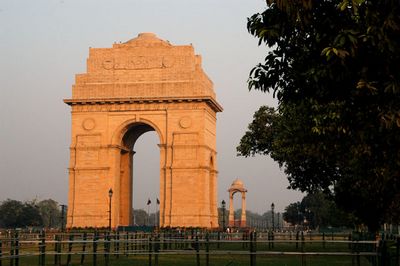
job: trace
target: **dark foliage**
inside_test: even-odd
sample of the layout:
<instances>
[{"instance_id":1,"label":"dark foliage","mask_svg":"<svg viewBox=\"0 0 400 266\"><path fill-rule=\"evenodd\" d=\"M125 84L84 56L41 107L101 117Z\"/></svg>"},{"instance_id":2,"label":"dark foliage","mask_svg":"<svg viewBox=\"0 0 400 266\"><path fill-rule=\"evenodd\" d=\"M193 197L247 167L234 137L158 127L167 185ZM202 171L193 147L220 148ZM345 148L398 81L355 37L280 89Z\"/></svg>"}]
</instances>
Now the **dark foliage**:
<instances>
[{"instance_id":1,"label":"dark foliage","mask_svg":"<svg viewBox=\"0 0 400 266\"><path fill-rule=\"evenodd\" d=\"M355 215L373 231L377 230L382 222L399 222L400 170L400 41L400 1L337 0L333 1L305 0L301 1L281 0L267 0L267 9L262 13L253 15L248 22L248 31L269 47L264 63L258 65L250 73L249 88L274 93L280 103L276 111L264 106L257 112L238 148L239 154L247 156L257 153L270 155L286 170L291 188L309 192L322 191L333 198L338 206Z\"/></svg>"}]
</instances>

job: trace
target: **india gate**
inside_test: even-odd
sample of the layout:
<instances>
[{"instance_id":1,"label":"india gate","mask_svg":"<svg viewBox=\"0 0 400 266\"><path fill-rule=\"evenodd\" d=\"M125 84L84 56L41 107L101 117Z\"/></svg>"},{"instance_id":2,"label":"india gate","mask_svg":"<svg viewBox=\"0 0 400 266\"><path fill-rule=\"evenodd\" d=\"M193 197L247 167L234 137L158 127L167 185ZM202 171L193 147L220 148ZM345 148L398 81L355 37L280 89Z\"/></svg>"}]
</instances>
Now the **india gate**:
<instances>
[{"instance_id":1,"label":"india gate","mask_svg":"<svg viewBox=\"0 0 400 266\"><path fill-rule=\"evenodd\" d=\"M116 43L110 48L89 48L86 73L76 75L72 91L72 98L64 100L71 108L71 135L69 177L69 194L67 227L107 227L109 223L109 189L113 191L111 206L111 227L132 225L133 168L135 159L134 148L136 140L143 134L149 131L154 131L158 134L160 158L159 166L160 172L159 182L160 186L160 215L159 219L161 227L218 227L217 198L216 127L216 113L223 110L217 101L212 82L202 69L200 56L195 54L194 49L191 45L173 45L166 41L160 39L151 33L141 33L135 38L124 43Z\"/></svg>"}]
</instances>

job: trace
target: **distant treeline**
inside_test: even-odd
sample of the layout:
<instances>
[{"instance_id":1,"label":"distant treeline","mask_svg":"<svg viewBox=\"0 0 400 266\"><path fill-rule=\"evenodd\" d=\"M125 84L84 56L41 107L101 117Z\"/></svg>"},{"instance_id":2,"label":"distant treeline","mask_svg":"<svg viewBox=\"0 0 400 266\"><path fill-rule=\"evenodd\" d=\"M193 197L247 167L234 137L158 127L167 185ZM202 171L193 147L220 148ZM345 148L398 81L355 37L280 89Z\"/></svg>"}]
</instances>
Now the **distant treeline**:
<instances>
[{"instance_id":1,"label":"distant treeline","mask_svg":"<svg viewBox=\"0 0 400 266\"><path fill-rule=\"evenodd\" d=\"M292 203L286 207L283 213L276 212L272 213L272 210L268 210L262 214L260 214L247 210L247 226L258 228L273 228L278 230L289 224L295 226L300 226L312 229L317 229L323 227L354 227L357 223L354 217L338 209L333 201L321 193L308 194L304 197L301 202ZM8 199L0 203L0 228L24 228L29 227L52 228L61 228L63 222L66 223L66 210L62 215L61 206L56 200L48 199L40 201L34 200L22 202L17 200ZM132 225L141 225L153 226L159 224L159 213L148 213L144 210L140 209L133 209ZM225 221L225 226L228 226L228 219L229 211L225 209L219 208L218 210L220 227L223 227L222 221ZM241 208L235 211L235 220L240 220ZM223 219L223 213L225 213L225 218Z\"/></svg>"},{"instance_id":2,"label":"distant treeline","mask_svg":"<svg viewBox=\"0 0 400 266\"><path fill-rule=\"evenodd\" d=\"M57 228L61 228L62 220L63 220L60 205L55 201L51 199L48 199L40 201L35 200L22 202L17 200L8 199L0 203L0 228L17 228L36 227Z\"/></svg>"}]
</instances>

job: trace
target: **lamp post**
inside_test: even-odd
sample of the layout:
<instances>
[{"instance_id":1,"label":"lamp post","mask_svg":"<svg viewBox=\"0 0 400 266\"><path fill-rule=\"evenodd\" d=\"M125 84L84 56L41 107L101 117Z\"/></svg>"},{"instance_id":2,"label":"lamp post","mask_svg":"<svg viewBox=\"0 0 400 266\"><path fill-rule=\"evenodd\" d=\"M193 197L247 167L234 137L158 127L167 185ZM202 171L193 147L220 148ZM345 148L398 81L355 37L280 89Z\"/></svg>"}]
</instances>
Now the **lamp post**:
<instances>
[{"instance_id":1,"label":"lamp post","mask_svg":"<svg viewBox=\"0 0 400 266\"><path fill-rule=\"evenodd\" d=\"M226 204L224 200L223 199L221 203L222 205L222 228L224 232L225 230L225 218Z\"/></svg>"},{"instance_id":2,"label":"lamp post","mask_svg":"<svg viewBox=\"0 0 400 266\"><path fill-rule=\"evenodd\" d=\"M271 218L272 222L272 231L276 230L275 229L274 216L274 210L275 206L273 202L271 205L272 220Z\"/></svg>"},{"instance_id":3,"label":"lamp post","mask_svg":"<svg viewBox=\"0 0 400 266\"><path fill-rule=\"evenodd\" d=\"M110 188L108 192L109 200L109 224L108 228L109 226L109 231L111 231L111 206L112 200L113 190Z\"/></svg>"}]
</instances>

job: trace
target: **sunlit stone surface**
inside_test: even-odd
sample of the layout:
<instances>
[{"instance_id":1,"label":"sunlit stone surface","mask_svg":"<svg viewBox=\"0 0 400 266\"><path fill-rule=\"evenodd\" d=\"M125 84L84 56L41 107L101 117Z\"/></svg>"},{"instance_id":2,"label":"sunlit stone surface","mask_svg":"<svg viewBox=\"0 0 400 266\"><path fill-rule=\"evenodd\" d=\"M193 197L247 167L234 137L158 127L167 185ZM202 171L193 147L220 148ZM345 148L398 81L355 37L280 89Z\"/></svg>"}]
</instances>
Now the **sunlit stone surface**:
<instances>
[{"instance_id":1,"label":"sunlit stone surface","mask_svg":"<svg viewBox=\"0 0 400 266\"><path fill-rule=\"evenodd\" d=\"M130 225L132 221L132 170L134 166L134 146L137 139L145 132L154 130L158 133L160 154L160 226L165 227L189 226L218 227L217 212L216 115L223 108L217 103L212 83L201 67L201 57L195 54L192 45L176 46L158 38L152 33L141 33L135 38L124 43L114 44L112 48L90 48L87 63L87 73L77 75L71 99L64 100L72 109L72 134L70 150L69 183L69 197L67 227L107 227L109 222L109 189L113 190L111 205L111 227Z\"/></svg>"}]
</instances>

